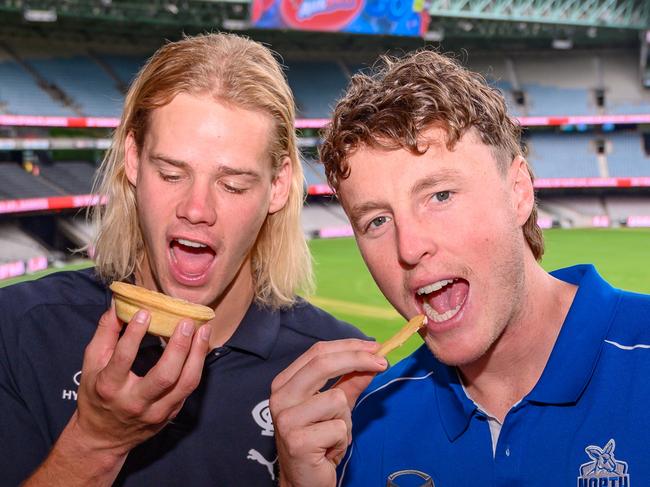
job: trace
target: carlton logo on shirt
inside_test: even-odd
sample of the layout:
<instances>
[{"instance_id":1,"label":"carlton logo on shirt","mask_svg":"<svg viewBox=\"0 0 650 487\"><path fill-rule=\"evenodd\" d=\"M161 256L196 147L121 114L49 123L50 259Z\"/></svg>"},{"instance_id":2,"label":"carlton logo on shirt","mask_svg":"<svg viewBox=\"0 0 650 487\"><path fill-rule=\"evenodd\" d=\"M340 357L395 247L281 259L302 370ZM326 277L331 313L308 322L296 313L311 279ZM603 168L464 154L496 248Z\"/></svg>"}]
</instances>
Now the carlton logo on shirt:
<instances>
[{"instance_id":1,"label":"carlton logo on shirt","mask_svg":"<svg viewBox=\"0 0 650 487\"><path fill-rule=\"evenodd\" d=\"M261 429L261 435L266 436L274 436L274 426L273 424L269 406L269 400L267 399L262 401L255 406L251 412L253 418L256 423Z\"/></svg>"},{"instance_id":2,"label":"carlton logo on shirt","mask_svg":"<svg viewBox=\"0 0 650 487\"><path fill-rule=\"evenodd\" d=\"M582 464L580 468L580 475L577 479L577 487L630 487L630 478L628 472L628 466L627 462L616 460L614 453L616 444L614 439L610 439L603 448L595 445L586 446L585 451L593 461Z\"/></svg>"}]
</instances>

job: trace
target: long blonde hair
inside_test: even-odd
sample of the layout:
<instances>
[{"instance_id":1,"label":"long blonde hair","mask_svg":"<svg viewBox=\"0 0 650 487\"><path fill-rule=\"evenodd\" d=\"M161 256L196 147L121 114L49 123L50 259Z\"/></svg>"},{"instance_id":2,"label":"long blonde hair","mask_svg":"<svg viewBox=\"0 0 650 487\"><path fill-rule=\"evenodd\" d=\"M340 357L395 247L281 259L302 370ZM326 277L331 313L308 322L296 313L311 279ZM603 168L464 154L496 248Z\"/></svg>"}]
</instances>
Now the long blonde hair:
<instances>
[{"instance_id":1,"label":"long blonde hair","mask_svg":"<svg viewBox=\"0 0 650 487\"><path fill-rule=\"evenodd\" d=\"M216 99L244 108L269 114L274 123L274 131L269 149L274 173L280 166L284 157L290 157L293 174L288 201L283 209L267 217L252 251L252 265L255 283L255 297L259 303L272 307L288 306L293 302L298 291L309 293L313 286L311 258L301 227L300 216L304 198L303 173L298 151L294 125L295 117L294 99L280 65L269 50L260 44L236 35L220 33L188 37L176 42L169 43L158 49L142 68L127 93L120 123L114 134L111 148L107 152L95 180L94 192L107 198L106 206L93 210L93 219L99 231L94 244L94 258L98 273L105 281L121 280L135 273L144 258L144 243L137 215L135 189L126 178L124 146L127 135L133 134L139 153L142 149L152 111L171 102L178 93L200 94L209 93Z\"/></svg>"}]
</instances>

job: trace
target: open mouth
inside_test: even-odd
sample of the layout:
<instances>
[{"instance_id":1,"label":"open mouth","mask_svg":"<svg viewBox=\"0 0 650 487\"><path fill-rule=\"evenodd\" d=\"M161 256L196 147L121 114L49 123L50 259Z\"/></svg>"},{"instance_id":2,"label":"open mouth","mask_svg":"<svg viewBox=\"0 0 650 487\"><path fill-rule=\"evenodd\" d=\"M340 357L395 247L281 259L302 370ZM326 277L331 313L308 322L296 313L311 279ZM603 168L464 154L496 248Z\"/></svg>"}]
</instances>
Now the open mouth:
<instances>
[{"instance_id":1,"label":"open mouth","mask_svg":"<svg viewBox=\"0 0 650 487\"><path fill-rule=\"evenodd\" d=\"M180 273L189 278L195 278L205 274L214 260L216 253L211 247L204 243L182 238L179 238L170 240L170 252L173 264Z\"/></svg>"},{"instance_id":2,"label":"open mouth","mask_svg":"<svg viewBox=\"0 0 650 487\"><path fill-rule=\"evenodd\" d=\"M441 323L449 320L456 316L466 302L469 290L469 282L461 278L452 278L438 281L419 288L416 292L418 299L422 304L423 311L429 319L437 323Z\"/></svg>"}]
</instances>

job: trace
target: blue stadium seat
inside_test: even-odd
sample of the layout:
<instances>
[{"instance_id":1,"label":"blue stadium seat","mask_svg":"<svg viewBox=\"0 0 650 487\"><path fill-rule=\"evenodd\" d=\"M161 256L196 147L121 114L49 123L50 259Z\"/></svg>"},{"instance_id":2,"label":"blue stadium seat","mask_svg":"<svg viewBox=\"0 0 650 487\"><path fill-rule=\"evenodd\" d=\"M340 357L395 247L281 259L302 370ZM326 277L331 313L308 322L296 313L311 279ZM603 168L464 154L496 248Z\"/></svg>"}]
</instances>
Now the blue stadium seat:
<instances>
[{"instance_id":1,"label":"blue stadium seat","mask_svg":"<svg viewBox=\"0 0 650 487\"><path fill-rule=\"evenodd\" d=\"M39 87L34 78L15 62L11 60L5 60L0 62L0 101L5 107L4 112L16 115L61 116L74 116L75 114L71 109L55 101L44 91Z\"/></svg>"}]
</instances>

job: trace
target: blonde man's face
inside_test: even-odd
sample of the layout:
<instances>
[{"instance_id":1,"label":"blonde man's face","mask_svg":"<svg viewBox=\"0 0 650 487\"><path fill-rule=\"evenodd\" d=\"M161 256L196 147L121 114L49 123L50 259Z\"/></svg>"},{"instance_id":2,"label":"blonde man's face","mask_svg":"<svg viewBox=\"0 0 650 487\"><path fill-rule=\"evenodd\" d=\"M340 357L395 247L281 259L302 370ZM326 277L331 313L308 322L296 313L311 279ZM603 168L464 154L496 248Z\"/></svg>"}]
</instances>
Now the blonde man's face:
<instances>
[{"instance_id":1,"label":"blonde man's face","mask_svg":"<svg viewBox=\"0 0 650 487\"><path fill-rule=\"evenodd\" d=\"M131 136L126 142L126 168L128 180L136 187L137 209L144 240L147 258L140 279L144 285L187 300L215 307L231 300L250 300L252 296L251 252L261 228L268 215L281 209L287 200L291 176L290 164L284 163L274 178L268 151L272 122L269 116L215 101L212 97L179 94L169 104L153 111L142 151L139 156Z\"/></svg>"}]
</instances>

